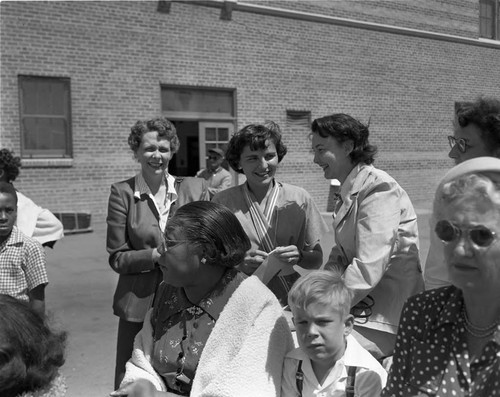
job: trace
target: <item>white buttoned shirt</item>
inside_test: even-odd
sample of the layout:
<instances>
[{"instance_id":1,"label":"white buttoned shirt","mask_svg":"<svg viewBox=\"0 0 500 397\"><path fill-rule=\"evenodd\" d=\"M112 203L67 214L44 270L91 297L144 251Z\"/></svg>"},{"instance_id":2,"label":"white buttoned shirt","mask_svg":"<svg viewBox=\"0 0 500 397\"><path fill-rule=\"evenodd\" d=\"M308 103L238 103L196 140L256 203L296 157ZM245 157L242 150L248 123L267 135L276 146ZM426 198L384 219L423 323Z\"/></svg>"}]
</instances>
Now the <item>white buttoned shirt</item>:
<instances>
[{"instance_id":1,"label":"white buttoned shirt","mask_svg":"<svg viewBox=\"0 0 500 397\"><path fill-rule=\"evenodd\" d=\"M296 380L296 376L299 360L302 360L303 383L302 396L307 397L344 397L347 383L347 366L357 366L354 388L356 397L372 397L379 396L387 381L387 374L385 370L373 356L356 341L352 335L348 335L346 349L343 356L339 359L331 369L324 382L320 384L314 373L309 357L299 348L294 349L287 354L285 358L283 373L281 397L298 397L301 395L297 389Z\"/></svg>"}]
</instances>

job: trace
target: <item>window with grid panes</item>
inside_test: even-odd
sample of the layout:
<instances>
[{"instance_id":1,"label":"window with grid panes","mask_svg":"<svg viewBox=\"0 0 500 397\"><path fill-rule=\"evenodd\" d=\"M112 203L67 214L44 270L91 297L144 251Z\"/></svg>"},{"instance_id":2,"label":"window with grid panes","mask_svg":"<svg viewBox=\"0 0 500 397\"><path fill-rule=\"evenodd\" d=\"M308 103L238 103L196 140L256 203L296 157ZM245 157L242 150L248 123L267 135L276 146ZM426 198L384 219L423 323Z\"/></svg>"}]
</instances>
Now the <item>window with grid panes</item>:
<instances>
[{"instance_id":1,"label":"window with grid panes","mask_svg":"<svg viewBox=\"0 0 500 397\"><path fill-rule=\"evenodd\" d=\"M500 0L479 0L479 21L480 37L490 39L496 40L500 40Z\"/></svg>"},{"instance_id":2,"label":"window with grid panes","mask_svg":"<svg viewBox=\"0 0 500 397\"><path fill-rule=\"evenodd\" d=\"M19 89L21 144L22 158L63 158L72 156L70 89L70 78L28 76L18 76Z\"/></svg>"}]
</instances>

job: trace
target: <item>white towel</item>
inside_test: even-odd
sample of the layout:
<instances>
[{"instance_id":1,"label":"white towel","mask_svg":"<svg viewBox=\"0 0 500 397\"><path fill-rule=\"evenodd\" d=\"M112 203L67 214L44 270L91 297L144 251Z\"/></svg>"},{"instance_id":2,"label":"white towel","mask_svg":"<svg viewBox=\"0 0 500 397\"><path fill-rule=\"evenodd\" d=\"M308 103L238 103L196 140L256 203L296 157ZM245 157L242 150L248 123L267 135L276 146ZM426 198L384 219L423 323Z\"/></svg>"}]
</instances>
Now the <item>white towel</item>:
<instances>
[{"instance_id":1,"label":"white towel","mask_svg":"<svg viewBox=\"0 0 500 397\"><path fill-rule=\"evenodd\" d=\"M286 320L282 313L282 308L273 293L256 277L252 276L243 281L229 300L215 325L203 350L195 376L191 393L191 397L243 397L247 396L274 397L280 394L283 363L286 353L293 348L293 340ZM165 384L151 366L151 357L153 349L152 329L150 321L151 309L145 319L143 328L135 339L133 355L126 366L126 372L122 385L142 378L151 381L159 391L166 391Z\"/></svg>"}]
</instances>

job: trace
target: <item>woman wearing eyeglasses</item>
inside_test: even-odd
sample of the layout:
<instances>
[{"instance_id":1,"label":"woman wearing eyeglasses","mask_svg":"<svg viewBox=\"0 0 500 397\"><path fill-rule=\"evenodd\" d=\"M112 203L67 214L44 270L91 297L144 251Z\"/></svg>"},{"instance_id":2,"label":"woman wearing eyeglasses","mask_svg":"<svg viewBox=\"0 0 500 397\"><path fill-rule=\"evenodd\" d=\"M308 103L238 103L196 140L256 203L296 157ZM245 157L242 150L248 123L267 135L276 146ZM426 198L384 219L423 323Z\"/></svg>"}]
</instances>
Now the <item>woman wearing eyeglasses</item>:
<instances>
[{"instance_id":1,"label":"woman wearing eyeglasses","mask_svg":"<svg viewBox=\"0 0 500 397\"><path fill-rule=\"evenodd\" d=\"M458 164L466 160L481 156L490 156L500 158L500 100L493 98L480 97L475 102L462 104L457 110L454 125L454 136L448 136L450 147L449 157Z\"/></svg>"},{"instance_id":2,"label":"woman wearing eyeglasses","mask_svg":"<svg viewBox=\"0 0 500 397\"><path fill-rule=\"evenodd\" d=\"M119 390L112 392L113 396L127 395L131 397L160 396L277 396L280 392L282 368L285 354L293 347L292 337L278 300L255 276L248 277L236 269L243 261L250 244L249 239L235 215L222 204L200 201L187 204L178 209L167 225L159 263L163 278L153 308L148 312L142 329L136 338L132 358L127 364L127 372Z\"/></svg>"},{"instance_id":3,"label":"woman wearing eyeglasses","mask_svg":"<svg viewBox=\"0 0 500 397\"><path fill-rule=\"evenodd\" d=\"M500 168L500 159L489 157L481 157L460 163L446 175L438 187L434 204L435 234L440 239L452 286L424 292L409 299L403 310L397 338L395 355L389 381L382 396L463 396L486 397L500 396Z\"/></svg>"},{"instance_id":4,"label":"woman wearing eyeglasses","mask_svg":"<svg viewBox=\"0 0 500 397\"><path fill-rule=\"evenodd\" d=\"M482 156L490 156L500 158L500 100L493 98L480 97L476 101L464 104L457 109L454 125L454 136L447 136L451 149L448 156L457 164L470 159ZM438 288L450 284L449 278L438 240L433 233L430 240L430 246L424 269L424 276L426 289ZM431 218L431 231L436 223Z\"/></svg>"}]
</instances>

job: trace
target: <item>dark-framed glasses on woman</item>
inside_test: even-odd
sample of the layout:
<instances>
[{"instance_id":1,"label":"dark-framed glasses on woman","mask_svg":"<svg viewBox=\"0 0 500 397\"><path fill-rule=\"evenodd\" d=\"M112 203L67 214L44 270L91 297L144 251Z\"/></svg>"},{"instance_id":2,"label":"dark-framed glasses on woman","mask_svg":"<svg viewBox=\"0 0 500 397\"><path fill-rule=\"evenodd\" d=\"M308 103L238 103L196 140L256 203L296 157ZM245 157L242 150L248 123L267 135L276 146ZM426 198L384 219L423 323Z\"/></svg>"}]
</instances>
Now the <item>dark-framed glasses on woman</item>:
<instances>
[{"instance_id":1,"label":"dark-framed glasses on woman","mask_svg":"<svg viewBox=\"0 0 500 397\"><path fill-rule=\"evenodd\" d=\"M169 250L181 244L186 243L189 241L187 240L174 240L164 239L160 245L157 249L159 254L162 255L166 253Z\"/></svg>"},{"instance_id":2,"label":"dark-framed glasses on woman","mask_svg":"<svg viewBox=\"0 0 500 397\"><path fill-rule=\"evenodd\" d=\"M439 220L434 229L437 236L445 243L449 243L458 239L463 233L467 233L468 237L472 243L479 247L487 247L492 244L496 237L496 233L485 226L481 225L465 228L461 228L447 220Z\"/></svg>"},{"instance_id":3,"label":"dark-framed glasses on woman","mask_svg":"<svg viewBox=\"0 0 500 397\"><path fill-rule=\"evenodd\" d=\"M453 136L448 136L448 139L451 150L452 149L457 145L460 151L460 152L465 153L468 147L467 140L464 138L458 138L458 139Z\"/></svg>"}]
</instances>

